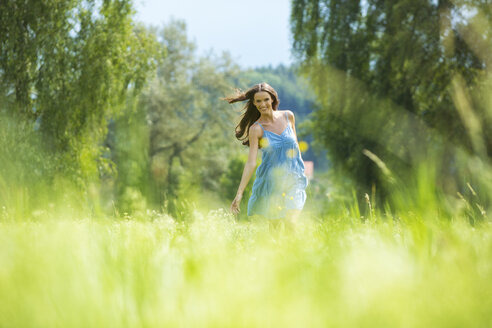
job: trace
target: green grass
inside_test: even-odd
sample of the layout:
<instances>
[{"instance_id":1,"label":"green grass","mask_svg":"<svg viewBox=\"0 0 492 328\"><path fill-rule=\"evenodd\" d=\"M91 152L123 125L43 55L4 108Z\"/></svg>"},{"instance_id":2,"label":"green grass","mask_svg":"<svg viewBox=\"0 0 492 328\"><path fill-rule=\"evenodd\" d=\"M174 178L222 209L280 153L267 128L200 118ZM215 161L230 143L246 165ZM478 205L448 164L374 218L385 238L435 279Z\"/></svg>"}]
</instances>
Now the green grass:
<instances>
[{"instance_id":1,"label":"green grass","mask_svg":"<svg viewBox=\"0 0 492 328\"><path fill-rule=\"evenodd\" d=\"M63 219L44 214L25 222L11 222L5 214L0 222L0 327L311 327L341 326L346 327L488 327L492 325L492 224L487 221L471 226L466 219L439 220L424 219L412 213L399 218L386 218L379 215L365 222L349 216L327 218L317 221L305 217L295 233L270 231L267 221L236 222L221 210L204 215L197 212L189 221L177 222L168 216L151 213L144 219L137 220L83 219Z\"/></svg>"}]
</instances>

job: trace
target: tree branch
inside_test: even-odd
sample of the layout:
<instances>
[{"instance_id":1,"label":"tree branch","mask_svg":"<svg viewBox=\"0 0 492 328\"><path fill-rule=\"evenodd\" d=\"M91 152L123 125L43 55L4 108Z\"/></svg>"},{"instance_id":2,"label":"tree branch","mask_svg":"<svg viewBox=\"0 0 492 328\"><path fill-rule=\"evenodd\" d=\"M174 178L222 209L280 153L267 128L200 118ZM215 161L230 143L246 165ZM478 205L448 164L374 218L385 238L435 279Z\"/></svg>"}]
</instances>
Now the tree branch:
<instances>
[{"instance_id":1,"label":"tree branch","mask_svg":"<svg viewBox=\"0 0 492 328\"><path fill-rule=\"evenodd\" d=\"M177 156L192 144L199 139L200 136L205 130L206 125L207 121L204 121L201 126L199 131L191 138L186 142L184 146L180 147L177 142L175 142L169 145L156 148L150 152L150 156L152 157L156 155L161 152L174 148L173 156Z\"/></svg>"}]
</instances>

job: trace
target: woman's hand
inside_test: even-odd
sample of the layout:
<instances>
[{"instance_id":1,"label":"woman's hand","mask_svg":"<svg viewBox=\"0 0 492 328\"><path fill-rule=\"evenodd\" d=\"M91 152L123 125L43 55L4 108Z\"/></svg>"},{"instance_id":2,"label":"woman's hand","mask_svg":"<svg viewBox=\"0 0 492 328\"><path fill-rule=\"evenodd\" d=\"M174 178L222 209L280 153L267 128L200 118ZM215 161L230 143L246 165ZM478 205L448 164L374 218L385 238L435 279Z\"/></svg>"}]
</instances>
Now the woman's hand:
<instances>
[{"instance_id":1,"label":"woman's hand","mask_svg":"<svg viewBox=\"0 0 492 328\"><path fill-rule=\"evenodd\" d=\"M237 215L240 211L240 205L242 198L242 194L237 194L232 203L230 208L232 213L235 215Z\"/></svg>"}]
</instances>

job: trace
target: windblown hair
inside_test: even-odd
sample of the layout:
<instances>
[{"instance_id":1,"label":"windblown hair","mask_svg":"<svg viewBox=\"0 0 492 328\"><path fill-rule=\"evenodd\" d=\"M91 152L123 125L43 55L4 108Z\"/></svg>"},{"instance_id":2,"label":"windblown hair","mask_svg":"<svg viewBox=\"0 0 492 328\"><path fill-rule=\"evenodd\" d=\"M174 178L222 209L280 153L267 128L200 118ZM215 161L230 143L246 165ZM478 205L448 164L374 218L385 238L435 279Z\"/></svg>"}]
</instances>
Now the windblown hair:
<instances>
[{"instance_id":1,"label":"windblown hair","mask_svg":"<svg viewBox=\"0 0 492 328\"><path fill-rule=\"evenodd\" d=\"M245 112L243 114L239 123L235 129L236 138L241 141L243 145L249 146L249 128L260 118L260 113L254 104L254 95L258 92L268 92L272 99L272 110L278 110L279 100L277 92L267 83L263 82L255 85L244 92L236 88L236 94L223 98L231 104L236 102L248 100L244 107Z\"/></svg>"}]
</instances>

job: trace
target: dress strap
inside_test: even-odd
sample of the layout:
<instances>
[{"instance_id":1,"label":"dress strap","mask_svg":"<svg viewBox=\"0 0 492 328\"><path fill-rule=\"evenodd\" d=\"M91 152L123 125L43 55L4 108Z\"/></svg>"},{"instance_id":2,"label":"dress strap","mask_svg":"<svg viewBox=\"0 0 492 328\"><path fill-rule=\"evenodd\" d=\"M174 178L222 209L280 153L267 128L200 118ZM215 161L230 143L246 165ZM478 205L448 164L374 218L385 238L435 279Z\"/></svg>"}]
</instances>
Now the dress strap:
<instances>
[{"instance_id":1,"label":"dress strap","mask_svg":"<svg viewBox=\"0 0 492 328\"><path fill-rule=\"evenodd\" d=\"M290 125L290 121L289 120L287 111L284 112L288 125L289 126Z\"/></svg>"},{"instance_id":2,"label":"dress strap","mask_svg":"<svg viewBox=\"0 0 492 328\"><path fill-rule=\"evenodd\" d=\"M257 122L253 123L256 124L258 124L262 129L264 132L265 130L261 123Z\"/></svg>"}]
</instances>

